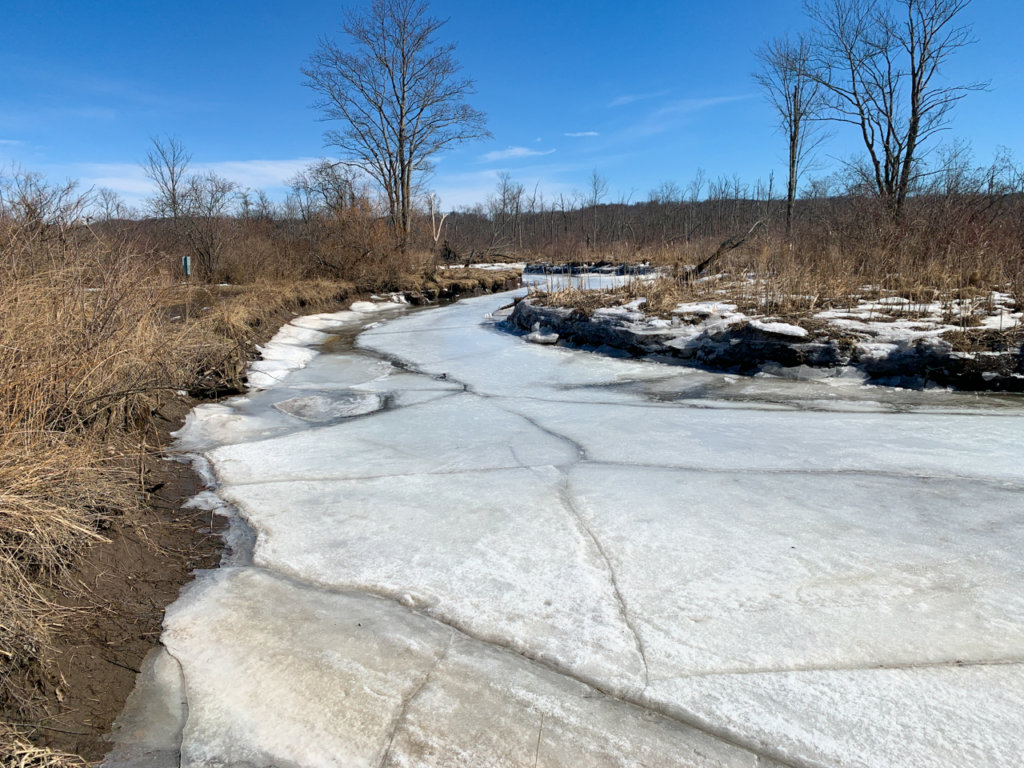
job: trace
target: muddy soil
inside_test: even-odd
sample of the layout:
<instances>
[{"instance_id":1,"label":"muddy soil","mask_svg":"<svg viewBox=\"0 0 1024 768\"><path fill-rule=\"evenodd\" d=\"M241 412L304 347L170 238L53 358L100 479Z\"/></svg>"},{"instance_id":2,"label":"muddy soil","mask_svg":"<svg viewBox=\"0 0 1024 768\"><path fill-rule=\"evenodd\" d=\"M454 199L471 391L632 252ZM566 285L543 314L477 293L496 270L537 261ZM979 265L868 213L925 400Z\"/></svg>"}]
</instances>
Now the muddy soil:
<instances>
[{"instance_id":1,"label":"muddy soil","mask_svg":"<svg viewBox=\"0 0 1024 768\"><path fill-rule=\"evenodd\" d=\"M104 535L109 541L91 546L71 571L66 582L71 591L55 597L72 611L66 622L67 629L56 638L54 673L43 684L48 717L30 725L36 729L33 740L39 745L99 761L111 748L105 737L133 687L142 660L159 639L165 606L173 602L196 569L216 567L222 545L218 532L222 524L208 512L183 508L182 504L202 489L202 481L186 464L161 458L159 452L172 442L169 433L179 427L184 416L197 403L181 397L160 408L152 454L144 460L142 477L146 490L146 506L138 517L115 519Z\"/></svg>"}]
</instances>

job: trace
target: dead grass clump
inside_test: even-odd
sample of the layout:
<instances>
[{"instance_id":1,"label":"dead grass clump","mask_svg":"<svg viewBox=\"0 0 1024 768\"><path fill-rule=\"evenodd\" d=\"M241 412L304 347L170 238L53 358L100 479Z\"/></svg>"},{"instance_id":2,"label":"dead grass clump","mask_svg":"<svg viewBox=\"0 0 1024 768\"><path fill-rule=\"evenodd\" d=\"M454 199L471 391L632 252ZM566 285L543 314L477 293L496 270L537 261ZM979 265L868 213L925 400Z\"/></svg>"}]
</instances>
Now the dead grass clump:
<instances>
[{"instance_id":1,"label":"dead grass clump","mask_svg":"<svg viewBox=\"0 0 1024 768\"><path fill-rule=\"evenodd\" d=\"M269 320L274 320L281 312L295 312L312 313L324 308L333 307L353 297L358 289L353 282L322 279L279 282L266 281L240 286L213 286L200 289L202 293L193 297L194 312L192 317L205 334L220 334L236 340L251 336L254 329L260 328Z\"/></svg>"},{"instance_id":2,"label":"dead grass clump","mask_svg":"<svg viewBox=\"0 0 1024 768\"><path fill-rule=\"evenodd\" d=\"M159 393L181 385L191 374L191 359L197 350L186 334L168 333L159 311L161 295L169 289L144 271L123 262L110 269L87 263L42 272L26 279L0 284L0 347L7 353L0 357L0 431L59 431L96 429L106 433L145 422Z\"/></svg>"},{"instance_id":3,"label":"dead grass clump","mask_svg":"<svg viewBox=\"0 0 1024 768\"><path fill-rule=\"evenodd\" d=\"M1008 352L1019 351L1024 343L1024 328L1018 327L1001 331L994 329L965 329L954 331L948 331L941 335L943 339L950 343L955 351L968 353L989 352Z\"/></svg>"},{"instance_id":4,"label":"dead grass clump","mask_svg":"<svg viewBox=\"0 0 1024 768\"><path fill-rule=\"evenodd\" d=\"M591 290L577 286L569 286L563 288L544 290L535 290L530 293L530 298L539 305L544 306L566 307L577 311L589 318L597 309L624 305L632 299L624 289Z\"/></svg>"},{"instance_id":5,"label":"dead grass clump","mask_svg":"<svg viewBox=\"0 0 1024 768\"><path fill-rule=\"evenodd\" d=\"M8 726L0 724L0 764L8 768L85 768L90 764L78 756L36 746L26 740L26 734Z\"/></svg>"}]
</instances>

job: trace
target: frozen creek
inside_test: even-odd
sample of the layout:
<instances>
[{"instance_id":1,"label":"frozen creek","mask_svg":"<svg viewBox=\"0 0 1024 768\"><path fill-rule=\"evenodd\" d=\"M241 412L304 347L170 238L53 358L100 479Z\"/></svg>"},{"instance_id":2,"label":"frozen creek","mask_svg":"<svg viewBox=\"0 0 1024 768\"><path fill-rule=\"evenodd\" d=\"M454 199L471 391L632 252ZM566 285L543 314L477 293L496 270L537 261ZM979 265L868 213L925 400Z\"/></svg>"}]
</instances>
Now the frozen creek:
<instances>
[{"instance_id":1,"label":"frozen creek","mask_svg":"<svg viewBox=\"0 0 1024 768\"><path fill-rule=\"evenodd\" d=\"M497 329L489 314L510 300L510 293L413 313L355 311L294 321L254 373L263 390L194 411L181 435L182 448L203 455L218 484L194 503L235 515L226 566L200 575L167 612L161 650L151 655L117 730L108 766L710 766L1015 767L1024 764L1024 407L1021 398L877 389L845 377L809 381L770 377L743 378L534 344Z\"/></svg>"}]
</instances>

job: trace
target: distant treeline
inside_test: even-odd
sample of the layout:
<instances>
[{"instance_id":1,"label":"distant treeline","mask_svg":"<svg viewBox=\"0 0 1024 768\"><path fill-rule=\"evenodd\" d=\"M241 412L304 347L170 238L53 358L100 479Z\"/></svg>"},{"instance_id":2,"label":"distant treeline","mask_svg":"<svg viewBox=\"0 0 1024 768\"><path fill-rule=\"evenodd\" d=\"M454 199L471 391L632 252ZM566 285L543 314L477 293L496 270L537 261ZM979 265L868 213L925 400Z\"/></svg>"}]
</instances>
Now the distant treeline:
<instances>
[{"instance_id":1,"label":"distant treeline","mask_svg":"<svg viewBox=\"0 0 1024 768\"><path fill-rule=\"evenodd\" d=\"M128 244L132 253L169 276L181 275L183 257L190 257L195 279L214 283L323 278L349 280L372 289L387 289L400 275L433 268L437 263L480 261L502 257L553 262L589 261L697 263L726 239L748 231L756 221L762 224L741 252L767 257L844 259L863 266L911 253L940 270L962 269L1000 276L1018 272L1024 245L1024 171L1004 155L989 167L975 168L962 158L944 158L941 172L934 174L907 199L905 213L897 223L873 190L832 179L811 183L796 202L791 235L785 232L785 201L771 183L749 187L734 177L709 181L701 174L685 187L665 182L641 202L607 202L607 182L595 173L588 192L548 199L503 175L486 202L442 215L427 197L415 212L407 249L399 248L386 210L370 189L340 167L322 160L295 177L289 197L280 204L212 175L184 176L176 169L177 187L159 190L142 213L128 209L109 190L79 190L74 183L52 184L32 173L0 178L0 230L20 232L5 251L9 273L42 253L73 252L77 244L96 237Z\"/></svg>"}]
</instances>

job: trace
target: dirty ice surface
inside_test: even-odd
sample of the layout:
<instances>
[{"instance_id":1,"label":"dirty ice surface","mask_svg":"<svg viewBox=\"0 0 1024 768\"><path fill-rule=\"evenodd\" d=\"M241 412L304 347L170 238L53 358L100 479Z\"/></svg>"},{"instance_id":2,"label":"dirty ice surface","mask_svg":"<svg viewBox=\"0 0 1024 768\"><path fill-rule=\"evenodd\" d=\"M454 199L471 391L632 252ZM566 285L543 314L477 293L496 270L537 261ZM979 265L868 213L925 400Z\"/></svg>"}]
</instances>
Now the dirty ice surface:
<instances>
[{"instance_id":1,"label":"dirty ice surface","mask_svg":"<svg viewBox=\"0 0 1024 768\"><path fill-rule=\"evenodd\" d=\"M250 535L235 532L229 565L199 578L167 612L161 653L154 655L119 725L108 765L477 766L1015 767L1024 764L1024 406L1019 397L883 389L846 375L736 377L537 344L495 328L507 293L414 313L363 311L291 325L331 336L318 356L302 344L325 340L287 330L282 360L302 363L241 398L196 409L181 435L182 446L209 461L217 486L195 503L240 514Z\"/></svg>"}]
</instances>

